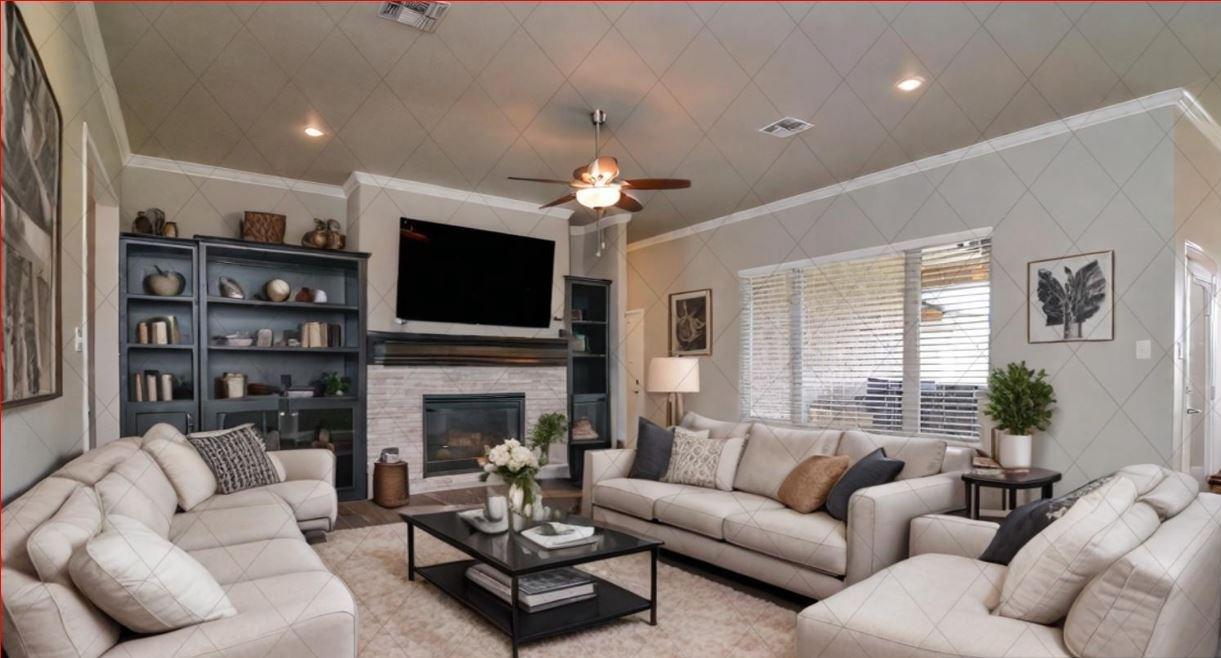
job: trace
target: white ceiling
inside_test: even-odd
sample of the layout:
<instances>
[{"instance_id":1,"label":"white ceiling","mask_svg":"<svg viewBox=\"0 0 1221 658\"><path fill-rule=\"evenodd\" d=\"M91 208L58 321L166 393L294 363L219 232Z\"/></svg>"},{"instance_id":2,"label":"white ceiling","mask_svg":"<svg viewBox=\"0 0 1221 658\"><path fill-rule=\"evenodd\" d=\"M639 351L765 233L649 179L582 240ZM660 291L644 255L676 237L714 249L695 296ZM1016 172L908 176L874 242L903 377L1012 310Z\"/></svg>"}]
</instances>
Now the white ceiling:
<instances>
[{"instance_id":1,"label":"white ceiling","mask_svg":"<svg viewBox=\"0 0 1221 658\"><path fill-rule=\"evenodd\" d=\"M617 156L626 177L679 176L693 179L693 189L653 194L629 226L633 241L1055 119L1174 87L1186 87L1216 116L1221 116L1221 3L783 3L749 2L455 3L433 35L377 18L377 3L275 3L98 3L97 11L133 152L328 183L342 183L354 169L537 202L560 196L565 188L504 180L509 175L564 178L593 154L588 111L599 106L610 114L603 152ZM813 130L782 140L755 131L785 115L813 121ZM916 74L930 81L913 94L896 91L894 82ZM312 140L301 132L310 123L328 134Z\"/></svg>"}]
</instances>

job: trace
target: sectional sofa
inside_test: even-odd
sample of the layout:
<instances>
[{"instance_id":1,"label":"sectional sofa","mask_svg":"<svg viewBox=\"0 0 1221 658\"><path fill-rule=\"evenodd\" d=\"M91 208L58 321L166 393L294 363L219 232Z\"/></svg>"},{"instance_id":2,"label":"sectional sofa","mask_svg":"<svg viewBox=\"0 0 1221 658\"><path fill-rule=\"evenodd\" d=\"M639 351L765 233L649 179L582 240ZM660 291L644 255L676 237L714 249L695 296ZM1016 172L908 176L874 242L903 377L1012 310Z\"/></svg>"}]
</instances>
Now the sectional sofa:
<instances>
[{"instance_id":1,"label":"sectional sofa","mask_svg":"<svg viewBox=\"0 0 1221 658\"><path fill-rule=\"evenodd\" d=\"M3 648L10 658L57 656L95 657L100 656L143 657L217 655L258 658L314 656L353 657L356 652L356 610L353 596L341 580L330 573L306 541L302 531L323 532L332 529L337 515L333 453L322 449L268 452L282 482L226 495L213 495L185 512L179 511L177 493L140 436L117 440L74 459L3 508ZM66 570L72 552L102 526L103 517L112 514L138 519L198 561L221 584L237 615L154 635L139 635L123 629L78 590ZM100 502L97 508L62 519L68 498L82 488L92 488Z\"/></svg>"},{"instance_id":2,"label":"sectional sofa","mask_svg":"<svg viewBox=\"0 0 1221 658\"><path fill-rule=\"evenodd\" d=\"M910 522L919 516L962 508L965 497L960 473L970 467L972 449L933 439L877 435L859 431L821 430L757 422L723 422L688 412L679 424L691 430L709 430L710 438L747 438L745 448L732 476L732 491L628 478L636 452L629 448L585 452L582 510L585 515L632 532L664 541L667 549L817 599L825 598L907 557ZM857 491L850 500L846 524L821 511L801 515L776 500L781 482L795 465L812 454L847 455L852 463L879 447L906 464L895 482Z\"/></svg>"}]
</instances>

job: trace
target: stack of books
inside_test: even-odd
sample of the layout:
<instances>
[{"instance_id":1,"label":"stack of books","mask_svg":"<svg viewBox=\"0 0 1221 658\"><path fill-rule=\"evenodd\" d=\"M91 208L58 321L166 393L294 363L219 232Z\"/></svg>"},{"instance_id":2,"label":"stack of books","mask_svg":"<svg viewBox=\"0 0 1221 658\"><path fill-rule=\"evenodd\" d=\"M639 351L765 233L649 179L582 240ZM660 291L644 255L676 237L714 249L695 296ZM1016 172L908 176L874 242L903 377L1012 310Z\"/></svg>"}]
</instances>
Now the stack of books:
<instances>
[{"instance_id":1,"label":"stack of books","mask_svg":"<svg viewBox=\"0 0 1221 658\"><path fill-rule=\"evenodd\" d=\"M572 567L565 567L526 576L519 579L519 607L528 612L538 612L593 598L595 594L595 583L592 576ZM511 603L511 581L510 577L485 564L477 563L467 569L466 576L471 582L483 588L507 603Z\"/></svg>"}]
</instances>

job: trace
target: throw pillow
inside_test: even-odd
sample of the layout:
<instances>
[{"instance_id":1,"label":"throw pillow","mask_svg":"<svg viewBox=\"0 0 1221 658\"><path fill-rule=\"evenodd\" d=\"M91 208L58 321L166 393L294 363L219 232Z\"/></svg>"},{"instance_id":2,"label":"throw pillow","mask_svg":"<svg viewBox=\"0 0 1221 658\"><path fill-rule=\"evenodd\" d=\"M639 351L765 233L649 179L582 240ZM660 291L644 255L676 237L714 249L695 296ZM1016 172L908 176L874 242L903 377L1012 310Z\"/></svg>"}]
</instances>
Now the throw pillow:
<instances>
[{"instance_id":1,"label":"throw pillow","mask_svg":"<svg viewBox=\"0 0 1221 658\"><path fill-rule=\"evenodd\" d=\"M217 482L217 494L228 494L251 488L278 483L280 479L266 451L262 440L254 429L252 422L230 429L189 435L188 439L211 470Z\"/></svg>"},{"instance_id":2,"label":"throw pillow","mask_svg":"<svg viewBox=\"0 0 1221 658\"><path fill-rule=\"evenodd\" d=\"M157 462L175 490L179 507L187 511L214 495L217 489L217 482L209 466L185 437L172 426L161 422L153 427L144 435L142 447Z\"/></svg>"},{"instance_id":3,"label":"throw pillow","mask_svg":"<svg viewBox=\"0 0 1221 658\"><path fill-rule=\"evenodd\" d=\"M864 456L848 469L830 491L825 502L827 514L840 521L847 521L848 508L851 497L859 489L885 484L894 481L906 464L900 460L887 458L884 448L878 448L872 452Z\"/></svg>"},{"instance_id":4,"label":"throw pillow","mask_svg":"<svg viewBox=\"0 0 1221 658\"><path fill-rule=\"evenodd\" d=\"M26 542L28 555L40 579L44 582L54 582L70 585L68 565L74 551L84 544L98 532L102 525L103 517L100 500L96 492L90 487L80 487L68 498L54 515L30 534Z\"/></svg>"},{"instance_id":5,"label":"throw pillow","mask_svg":"<svg viewBox=\"0 0 1221 658\"><path fill-rule=\"evenodd\" d=\"M746 439L741 437L723 439L724 443L719 460L716 478L716 488L723 491L732 491L739 463L745 450Z\"/></svg>"},{"instance_id":6,"label":"throw pillow","mask_svg":"<svg viewBox=\"0 0 1221 658\"><path fill-rule=\"evenodd\" d=\"M235 615L236 611L216 579L194 558L135 519L119 515L112 515L107 518L102 532L91 539L71 556L69 569L73 582L98 607L122 625L138 633L159 633Z\"/></svg>"},{"instance_id":7,"label":"throw pillow","mask_svg":"<svg viewBox=\"0 0 1221 658\"><path fill-rule=\"evenodd\" d=\"M1136 485L1126 477L1115 477L1082 497L1060 518L1030 540L1014 557L1006 574L996 614L1040 624L1054 624L1066 616L1074 601L1089 581L1129 551L1144 542L1158 528L1159 520L1153 508L1144 503L1135 503Z\"/></svg>"},{"instance_id":8,"label":"throw pillow","mask_svg":"<svg viewBox=\"0 0 1221 658\"><path fill-rule=\"evenodd\" d=\"M1004 565L1008 565L1019 550L1035 536L1064 515L1081 497L1102 486L1114 476L1105 476L1087 483L1069 493L1056 498L1034 501L1014 509L1004 518L992 540L979 559L983 561Z\"/></svg>"},{"instance_id":9,"label":"throw pillow","mask_svg":"<svg viewBox=\"0 0 1221 658\"><path fill-rule=\"evenodd\" d=\"M779 489L778 500L787 507L803 514L815 511L824 504L830 491L848 469L850 459L845 455L832 456L822 455L814 455L801 462L786 476Z\"/></svg>"},{"instance_id":10,"label":"throw pillow","mask_svg":"<svg viewBox=\"0 0 1221 658\"><path fill-rule=\"evenodd\" d=\"M635 458L629 473L629 477L636 479L661 480L666 473L671 457L671 453L674 441L674 433L642 417L639 419Z\"/></svg>"},{"instance_id":11,"label":"throw pillow","mask_svg":"<svg viewBox=\"0 0 1221 658\"><path fill-rule=\"evenodd\" d=\"M708 488L717 488L717 478L722 454L729 439L714 439L706 438L706 431L698 434L675 434L669 465L663 481L676 484L684 484Z\"/></svg>"}]
</instances>

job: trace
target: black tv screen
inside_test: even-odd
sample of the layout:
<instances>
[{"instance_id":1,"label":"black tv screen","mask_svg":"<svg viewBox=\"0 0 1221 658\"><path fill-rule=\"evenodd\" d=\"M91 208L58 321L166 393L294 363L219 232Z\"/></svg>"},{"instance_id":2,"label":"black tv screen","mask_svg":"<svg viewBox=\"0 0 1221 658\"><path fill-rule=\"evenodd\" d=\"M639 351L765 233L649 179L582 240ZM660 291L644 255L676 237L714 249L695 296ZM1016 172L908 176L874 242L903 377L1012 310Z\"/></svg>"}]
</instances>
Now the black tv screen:
<instances>
[{"instance_id":1,"label":"black tv screen","mask_svg":"<svg viewBox=\"0 0 1221 658\"><path fill-rule=\"evenodd\" d=\"M552 315L551 302L555 241L504 233L401 218L399 244L399 260L396 315L403 320L547 328Z\"/></svg>"}]
</instances>

